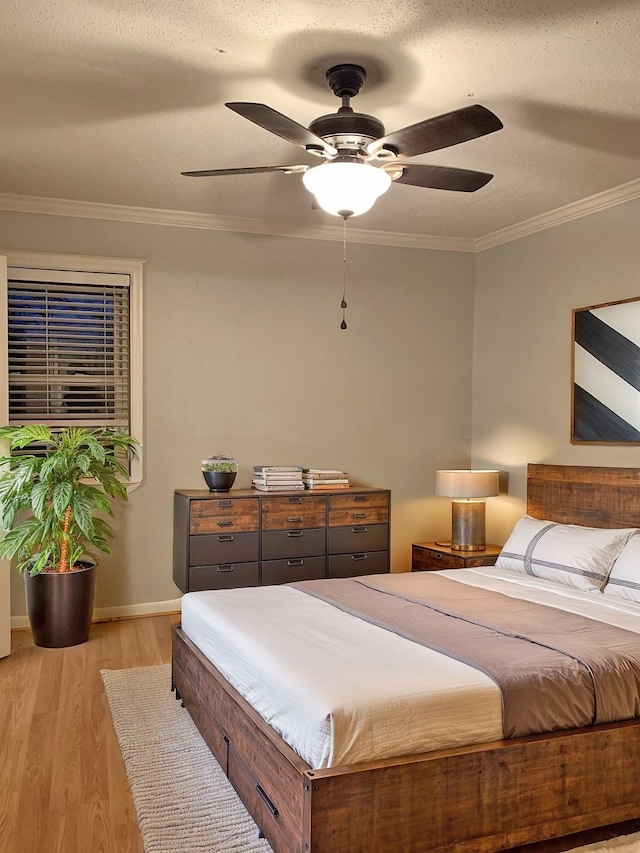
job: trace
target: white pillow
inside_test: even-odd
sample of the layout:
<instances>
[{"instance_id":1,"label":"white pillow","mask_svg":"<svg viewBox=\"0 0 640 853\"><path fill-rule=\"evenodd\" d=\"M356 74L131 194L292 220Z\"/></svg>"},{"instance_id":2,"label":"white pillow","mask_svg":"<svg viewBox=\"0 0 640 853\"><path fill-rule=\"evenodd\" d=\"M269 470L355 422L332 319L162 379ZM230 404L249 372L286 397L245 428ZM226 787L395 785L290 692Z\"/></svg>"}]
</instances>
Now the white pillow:
<instances>
[{"instance_id":1,"label":"white pillow","mask_svg":"<svg viewBox=\"0 0 640 853\"><path fill-rule=\"evenodd\" d=\"M618 596L631 601L640 602L640 535L634 535L626 543L615 562L602 593Z\"/></svg>"},{"instance_id":2,"label":"white pillow","mask_svg":"<svg viewBox=\"0 0 640 853\"><path fill-rule=\"evenodd\" d=\"M603 529L561 524L525 516L515 525L496 563L496 567L522 573L557 582L584 590L601 590L607 579L612 566L628 539L635 533L636 529Z\"/></svg>"}]
</instances>

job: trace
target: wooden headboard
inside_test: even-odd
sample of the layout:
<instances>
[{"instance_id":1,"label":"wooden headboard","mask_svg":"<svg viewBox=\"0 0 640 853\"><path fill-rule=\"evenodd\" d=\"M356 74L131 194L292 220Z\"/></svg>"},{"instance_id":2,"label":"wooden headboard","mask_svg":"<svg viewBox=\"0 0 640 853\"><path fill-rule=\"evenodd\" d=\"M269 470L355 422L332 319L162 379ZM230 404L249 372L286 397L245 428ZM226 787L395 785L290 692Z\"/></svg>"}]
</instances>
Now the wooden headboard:
<instances>
[{"instance_id":1,"label":"wooden headboard","mask_svg":"<svg viewBox=\"0 0 640 853\"><path fill-rule=\"evenodd\" d=\"M535 518L552 520L557 522L607 528L640 527L640 468L599 467L529 464L527 470L527 513Z\"/></svg>"}]
</instances>

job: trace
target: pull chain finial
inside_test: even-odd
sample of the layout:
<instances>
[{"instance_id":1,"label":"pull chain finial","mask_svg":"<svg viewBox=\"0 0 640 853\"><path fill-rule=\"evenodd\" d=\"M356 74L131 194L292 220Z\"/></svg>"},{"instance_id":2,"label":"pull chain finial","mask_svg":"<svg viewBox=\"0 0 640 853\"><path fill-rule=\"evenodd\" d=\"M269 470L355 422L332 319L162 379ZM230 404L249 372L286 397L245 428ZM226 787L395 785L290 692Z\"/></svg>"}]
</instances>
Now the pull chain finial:
<instances>
[{"instance_id":1,"label":"pull chain finial","mask_svg":"<svg viewBox=\"0 0 640 853\"><path fill-rule=\"evenodd\" d=\"M344 221L343 234L343 292L341 304L342 312L342 321L339 327L343 330L347 330L347 325L345 317L345 309L347 308L346 295L346 282L347 260L347 222L348 218L351 214L351 211L341 211L340 213L343 217Z\"/></svg>"}]
</instances>

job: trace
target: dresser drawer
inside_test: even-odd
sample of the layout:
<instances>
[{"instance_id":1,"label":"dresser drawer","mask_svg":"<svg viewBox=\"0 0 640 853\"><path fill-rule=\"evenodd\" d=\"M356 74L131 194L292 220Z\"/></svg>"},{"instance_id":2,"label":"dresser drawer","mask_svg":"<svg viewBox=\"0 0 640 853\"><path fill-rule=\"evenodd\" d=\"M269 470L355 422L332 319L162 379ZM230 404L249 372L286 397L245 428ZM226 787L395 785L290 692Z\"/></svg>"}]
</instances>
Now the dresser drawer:
<instances>
[{"instance_id":1,"label":"dresser drawer","mask_svg":"<svg viewBox=\"0 0 640 853\"><path fill-rule=\"evenodd\" d=\"M348 510L362 508L389 508L389 495L383 492L381 493L364 493L329 495L329 510Z\"/></svg>"},{"instance_id":2,"label":"dresser drawer","mask_svg":"<svg viewBox=\"0 0 640 853\"><path fill-rule=\"evenodd\" d=\"M329 526L342 526L350 524L366 523L371 524L389 522L389 495L382 493L372 494L338 495L329 497Z\"/></svg>"},{"instance_id":3,"label":"dresser drawer","mask_svg":"<svg viewBox=\"0 0 640 853\"><path fill-rule=\"evenodd\" d=\"M295 495L284 497L268 497L262 499L262 530L282 530L306 528L323 527L326 523L326 496Z\"/></svg>"},{"instance_id":4,"label":"dresser drawer","mask_svg":"<svg viewBox=\"0 0 640 853\"><path fill-rule=\"evenodd\" d=\"M288 583L296 581L326 578L326 556L320 556L284 560L268 560L262 562L262 585L270 585Z\"/></svg>"},{"instance_id":5,"label":"dresser drawer","mask_svg":"<svg viewBox=\"0 0 640 853\"><path fill-rule=\"evenodd\" d=\"M356 525L348 527L337 527L329 529L329 554L336 554L375 551L387 551L389 544L389 530L386 524L377 525Z\"/></svg>"},{"instance_id":6,"label":"dresser drawer","mask_svg":"<svg viewBox=\"0 0 640 853\"><path fill-rule=\"evenodd\" d=\"M312 529L266 532L262 534L262 560L298 557L312 557L326 554L326 536L325 527Z\"/></svg>"},{"instance_id":7,"label":"dresser drawer","mask_svg":"<svg viewBox=\"0 0 640 853\"><path fill-rule=\"evenodd\" d=\"M206 500L195 500L191 502L189 528L190 534L202 534L218 532L228 530L250 532L259 530L259 498L237 499L221 498Z\"/></svg>"},{"instance_id":8,"label":"dresser drawer","mask_svg":"<svg viewBox=\"0 0 640 853\"><path fill-rule=\"evenodd\" d=\"M333 555L329 557L329 578L346 578L369 574L384 573L389 572L389 556L388 551L380 551L350 554Z\"/></svg>"},{"instance_id":9,"label":"dresser drawer","mask_svg":"<svg viewBox=\"0 0 640 853\"><path fill-rule=\"evenodd\" d=\"M189 592L213 589L224 589L238 587L259 586L259 562L225 564L210 566L197 566L189 569Z\"/></svg>"},{"instance_id":10,"label":"dresser drawer","mask_svg":"<svg viewBox=\"0 0 640 853\"><path fill-rule=\"evenodd\" d=\"M189 536L189 562L191 566L215 565L225 563L257 561L259 557L259 533L228 533L197 535Z\"/></svg>"}]
</instances>

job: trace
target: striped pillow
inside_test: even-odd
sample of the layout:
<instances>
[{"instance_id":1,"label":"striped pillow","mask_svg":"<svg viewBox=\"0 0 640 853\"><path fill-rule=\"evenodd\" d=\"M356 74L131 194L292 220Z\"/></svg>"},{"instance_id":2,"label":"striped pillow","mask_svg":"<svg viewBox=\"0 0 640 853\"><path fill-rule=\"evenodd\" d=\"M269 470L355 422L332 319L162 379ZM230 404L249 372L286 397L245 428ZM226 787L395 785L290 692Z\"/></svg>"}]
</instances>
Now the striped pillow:
<instances>
[{"instance_id":1,"label":"striped pillow","mask_svg":"<svg viewBox=\"0 0 640 853\"><path fill-rule=\"evenodd\" d=\"M561 524L536 519L525 515L515 526L496 563L496 567L530 575L585 590L601 590L608 578L612 565L623 547L636 529L603 529Z\"/></svg>"},{"instance_id":2,"label":"striped pillow","mask_svg":"<svg viewBox=\"0 0 640 853\"><path fill-rule=\"evenodd\" d=\"M605 594L618 596L631 601L640 602L640 535L634 535L628 541L615 562L603 591Z\"/></svg>"}]
</instances>

